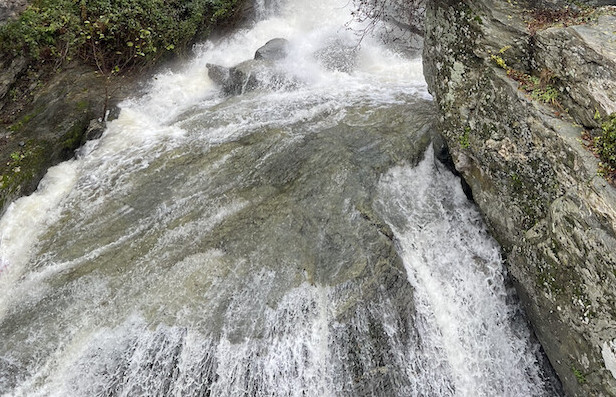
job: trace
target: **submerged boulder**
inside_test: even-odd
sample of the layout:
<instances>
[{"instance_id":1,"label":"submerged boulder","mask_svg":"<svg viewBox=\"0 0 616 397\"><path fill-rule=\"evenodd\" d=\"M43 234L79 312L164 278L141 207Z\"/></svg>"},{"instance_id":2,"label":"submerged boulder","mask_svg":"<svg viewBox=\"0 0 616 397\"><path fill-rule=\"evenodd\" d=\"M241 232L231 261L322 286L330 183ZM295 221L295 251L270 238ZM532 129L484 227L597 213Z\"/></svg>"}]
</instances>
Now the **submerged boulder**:
<instances>
[{"instance_id":1,"label":"submerged boulder","mask_svg":"<svg viewBox=\"0 0 616 397\"><path fill-rule=\"evenodd\" d=\"M206 67L208 70L208 77L216 84L220 85L224 85L228 80L230 76L230 68L214 64L208 63L207 62Z\"/></svg>"},{"instance_id":2,"label":"submerged boulder","mask_svg":"<svg viewBox=\"0 0 616 397\"><path fill-rule=\"evenodd\" d=\"M281 89L294 87L297 83L281 71L277 70L273 62L265 60L247 60L235 66L228 68L219 65L211 64L207 64L208 71L208 75L212 81L221 86L223 93L230 95L236 95L245 93L260 88Z\"/></svg>"}]
</instances>

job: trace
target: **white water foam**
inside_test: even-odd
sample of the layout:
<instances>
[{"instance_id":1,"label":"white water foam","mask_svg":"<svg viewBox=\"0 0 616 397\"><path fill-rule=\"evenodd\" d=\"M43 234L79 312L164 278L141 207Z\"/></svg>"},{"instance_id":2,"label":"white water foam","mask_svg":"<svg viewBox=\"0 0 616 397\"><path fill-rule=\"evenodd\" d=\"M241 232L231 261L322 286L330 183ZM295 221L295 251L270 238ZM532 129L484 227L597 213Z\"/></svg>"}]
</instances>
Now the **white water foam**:
<instances>
[{"instance_id":1,"label":"white water foam","mask_svg":"<svg viewBox=\"0 0 616 397\"><path fill-rule=\"evenodd\" d=\"M535 357L537 346L529 343L529 331L524 327L515 327L519 306L509 302L510 298L504 282L505 273L497 244L489 237L478 211L467 200L456 178L434 161L432 151L428 150L426 157L416 168L398 167L391 170L381 181L381 194L380 211L388 221L399 244L409 280L415 291L416 316L415 321L422 340L422 349L430 361L447 363L445 370L453 380L454 390L450 395L463 396L536 396L547 395L542 385L540 369Z\"/></svg>"},{"instance_id":2,"label":"white water foam","mask_svg":"<svg viewBox=\"0 0 616 397\"><path fill-rule=\"evenodd\" d=\"M260 12L269 18L216 43L210 42L195 47L195 57L181 69L158 74L150 83L145 96L123 102L120 117L111 123L101 139L87 144L79 158L51 169L35 195L18 200L0 222L0 254L4 265L0 278L0 318L4 319L5 311L36 300L49 286L45 282L51 275L71 270L78 261L85 262L147 230L165 226L167 211L182 211L185 201L212 206L206 218L182 224L162 236L136 269L144 279L126 287L129 301L117 302L110 283L124 284L123 276L104 282L99 274L82 278L81 284L63 287L76 301L95 302L93 312L83 313L77 308L65 308L68 313L53 320L72 324L71 334L57 336L65 339L11 394L28 396L96 395L117 387L118 395L139 395L167 389L167 395L193 395L207 391L216 396L234 396L242 393L327 396L340 395L339 384L349 384L356 379L336 379L342 365L335 349L341 342L337 333L342 331L329 304L339 292L305 283L286 293L278 307L266 310L263 328L255 326L250 338L238 340L232 320L218 319L206 309L228 308L227 315L250 321L252 305L263 290L274 289L275 276L267 272L248 274L223 273L225 256L221 251L189 257L168 272L154 275L146 262L156 254L165 255L162 245L179 246L193 234L203 232L243 209L243 201L219 207L217 201L200 201L201 190L173 203L163 203L126 230L125 234L73 262L45 264L45 268L27 268L39 236L66 211L91 216L108 200L119 201L117 211L99 222L124 221L139 210L120 202L135 189L132 177L167 155L165 162L180 157L186 146L208 148L238 139L263 127L278 128L290 136L297 133L291 126L304 120L324 120L314 128L327 128L343 117L346 107L365 102L383 104L401 103L412 97L429 98L422 75L421 59L408 60L367 37L360 46L357 67L350 73L326 70L312 54L334 38L348 44L358 39L343 28L350 18L347 0L291 1L275 6L276 12ZM399 167L383 180L384 207L391 208L391 223L402 249L410 281L417 290L418 325L422 336L422 351L404 350L394 319L395 309L384 303L370 314L381 322L395 353L395 364L405 369L409 384L405 395L421 395L438 390L440 395L541 395L532 354L528 354L526 339L506 329L515 307L506 305L498 250L479 224L478 216L449 181L440 186L443 177L424 163L417 171ZM269 91L224 99L207 76L205 62L230 66L252 57L256 49L274 37L286 37L291 43L291 55L280 66L303 83L294 91ZM141 309L148 305L163 309L174 294L156 295L157 303L147 302L156 288L172 282L189 291L206 267L205 283L213 284L204 301L204 321L228 321L218 339L178 326L163 324L151 327ZM224 301L224 279L236 277L250 284L230 302ZM368 331L369 313L360 312L350 321L357 330ZM199 174L186 182L207 185L207 174ZM436 197L452 199L434 207L427 203ZM34 330L27 340L35 340L45 330ZM107 316L105 326L97 326L101 316ZM261 383L247 383L243 380L259 378ZM454 284L443 284L453 274ZM429 215L444 222L427 221ZM182 321L182 311L172 314ZM265 328L271 335L258 335ZM220 162L234 158L227 154Z\"/></svg>"},{"instance_id":3,"label":"white water foam","mask_svg":"<svg viewBox=\"0 0 616 397\"><path fill-rule=\"evenodd\" d=\"M22 198L11 204L0 221L0 319L4 316L5 312L9 306L9 301L14 298L11 293L12 287L25 271L26 264L30 258L31 249L33 245L44 230L47 223L52 221L59 216L60 204L75 183L77 178L72 162L66 162L50 169L36 192L30 196Z\"/></svg>"}]
</instances>

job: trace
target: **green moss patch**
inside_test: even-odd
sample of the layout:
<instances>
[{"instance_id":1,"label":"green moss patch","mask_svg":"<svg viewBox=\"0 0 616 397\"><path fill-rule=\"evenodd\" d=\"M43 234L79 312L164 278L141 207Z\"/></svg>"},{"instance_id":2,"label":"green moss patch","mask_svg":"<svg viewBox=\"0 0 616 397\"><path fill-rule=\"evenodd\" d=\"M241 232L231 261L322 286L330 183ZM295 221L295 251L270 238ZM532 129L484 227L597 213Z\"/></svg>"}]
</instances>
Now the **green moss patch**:
<instances>
[{"instance_id":1,"label":"green moss patch","mask_svg":"<svg viewBox=\"0 0 616 397\"><path fill-rule=\"evenodd\" d=\"M547 104L562 110L559 99L560 94L554 85L557 80L555 73L547 69L543 69L536 75L531 75L514 69L508 65L502 55L511 47L505 47L500 50L498 54L491 54L490 58L492 62L505 71L508 77L518 82L520 90L524 91L529 95L531 99Z\"/></svg>"},{"instance_id":2,"label":"green moss patch","mask_svg":"<svg viewBox=\"0 0 616 397\"><path fill-rule=\"evenodd\" d=\"M15 122L8 127L8 130L12 132L21 132L30 121L44 110L45 109L39 108L38 108L33 111L25 115Z\"/></svg>"},{"instance_id":3,"label":"green moss patch","mask_svg":"<svg viewBox=\"0 0 616 397\"><path fill-rule=\"evenodd\" d=\"M575 377L579 384L581 384L581 385L586 383L586 378L584 374L578 369L573 365L571 365L571 369Z\"/></svg>"},{"instance_id":4,"label":"green moss patch","mask_svg":"<svg viewBox=\"0 0 616 397\"><path fill-rule=\"evenodd\" d=\"M0 165L0 209L4 209L5 205L14 198L22 194L22 190L30 188L38 183L38 180L44 171L47 160L49 156L49 151L43 143L30 140L23 145L20 149L11 153L9 161Z\"/></svg>"},{"instance_id":5,"label":"green moss patch","mask_svg":"<svg viewBox=\"0 0 616 397\"><path fill-rule=\"evenodd\" d=\"M616 112L609 115L606 120L602 123L601 131L600 135L594 138L594 149L600 160L599 173L605 176L612 184L616 185Z\"/></svg>"}]
</instances>

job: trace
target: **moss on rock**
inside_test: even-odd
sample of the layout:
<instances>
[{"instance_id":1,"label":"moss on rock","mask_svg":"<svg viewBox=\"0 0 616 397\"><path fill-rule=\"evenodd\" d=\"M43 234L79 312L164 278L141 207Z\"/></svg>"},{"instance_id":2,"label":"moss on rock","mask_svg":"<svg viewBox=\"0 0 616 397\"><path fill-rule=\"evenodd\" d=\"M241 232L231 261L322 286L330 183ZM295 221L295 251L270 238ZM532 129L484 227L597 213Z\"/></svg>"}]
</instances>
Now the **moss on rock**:
<instances>
[{"instance_id":1,"label":"moss on rock","mask_svg":"<svg viewBox=\"0 0 616 397\"><path fill-rule=\"evenodd\" d=\"M513 282L534 328L568 395L575 396L616 396L616 380L607 366L603 346L612 340L616 324L614 278L616 235L616 190L596 174L598 160L580 145L581 125L591 128L599 125L593 118L596 109L603 116L616 106L613 62L602 54L614 53L613 42L604 38L607 27L616 26L616 20L608 16L599 17L599 22L578 27L553 27L544 31L530 32L525 21L526 7L537 7L536 3L499 0L456 1L439 0L427 3L424 69L429 88L441 113L439 127L447 142L456 167L469 184L494 236L502 245ZM599 144L606 148L606 162L616 146L612 135L614 118L604 122ZM571 116L551 104L556 97ZM479 24L467 15L480 16ZM542 70L547 74L542 86ZM510 78L513 70L519 78Z\"/></svg>"}]
</instances>

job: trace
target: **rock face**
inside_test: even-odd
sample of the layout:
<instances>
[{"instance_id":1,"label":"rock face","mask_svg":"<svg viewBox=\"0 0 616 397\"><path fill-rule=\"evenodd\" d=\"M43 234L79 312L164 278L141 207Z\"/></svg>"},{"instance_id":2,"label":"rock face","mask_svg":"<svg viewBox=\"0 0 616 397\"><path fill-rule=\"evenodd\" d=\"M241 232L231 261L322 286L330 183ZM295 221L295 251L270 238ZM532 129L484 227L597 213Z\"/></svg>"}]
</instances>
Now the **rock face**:
<instances>
[{"instance_id":1,"label":"rock face","mask_svg":"<svg viewBox=\"0 0 616 397\"><path fill-rule=\"evenodd\" d=\"M0 158L5 159L0 166L0 215L11 202L23 195L27 195L33 192L49 167L73 157L76 150L88 139L99 137L105 125L96 120L102 118L105 105L104 79L86 67L75 66L53 76L43 85L43 78L36 79L35 84L42 84L42 88L31 91L32 102L21 108L18 101L12 101L11 91L21 89L20 83L22 76L31 72L25 61L18 58L0 74ZM114 108L119 99L139 90L135 79L125 78L109 88L110 96L106 108Z\"/></svg>"},{"instance_id":2,"label":"rock face","mask_svg":"<svg viewBox=\"0 0 616 397\"><path fill-rule=\"evenodd\" d=\"M0 25L4 24L8 20L15 17L17 15L29 4L29 0L3 0L0 4Z\"/></svg>"},{"instance_id":3,"label":"rock face","mask_svg":"<svg viewBox=\"0 0 616 397\"><path fill-rule=\"evenodd\" d=\"M573 26L566 28L552 28L539 31L534 36L534 48L536 55L532 60L535 70L550 70L559 80L566 93L562 98L562 104L576 120L585 126L596 126L595 113L598 109L603 114L616 112L616 46L614 33L616 29L616 17L605 15L599 17L594 24Z\"/></svg>"},{"instance_id":4,"label":"rock face","mask_svg":"<svg viewBox=\"0 0 616 397\"><path fill-rule=\"evenodd\" d=\"M616 110L616 19L611 8L605 9L602 16L584 25L543 27L533 34L526 24L543 5L534 2L432 0L427 7L424 69L429 88L441 112L440 129L449 146L456 167L471 187L474 197L506 255L508 267L530 321L569 396L616 396L616 190L597 174L597 160L580 142L582 127L591 128L599 126L594 114L604 116ZM520 89L520 83L509 76L533 76L538 86L528 93ZM561 7L558 1L550 1L545 7Z\"/></svg>"}]
</instances>

